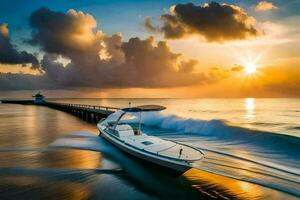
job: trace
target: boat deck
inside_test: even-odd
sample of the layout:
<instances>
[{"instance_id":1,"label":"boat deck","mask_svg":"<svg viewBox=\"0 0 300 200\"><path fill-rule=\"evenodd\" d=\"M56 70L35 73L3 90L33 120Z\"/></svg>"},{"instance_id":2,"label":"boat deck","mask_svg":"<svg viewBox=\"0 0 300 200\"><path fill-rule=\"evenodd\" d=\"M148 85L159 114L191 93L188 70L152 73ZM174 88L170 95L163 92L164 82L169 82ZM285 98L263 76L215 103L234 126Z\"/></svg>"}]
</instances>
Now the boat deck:
<instances>
[{"instance_id":1,"label":"boat deck","mask_svg":"<svg viewBox=\"0 0 300 200\"><path fill-rule=\"evenodd\" d=\"M144 135L139 135L137 136L132 136L122 137L120 138L124 143L144 151L154 154L178 160L193 161L202 159L203 155L200 151L194 148L181 144L166 140L161 139L157 137L150 136Z\"/></svg>"}]
</instances>

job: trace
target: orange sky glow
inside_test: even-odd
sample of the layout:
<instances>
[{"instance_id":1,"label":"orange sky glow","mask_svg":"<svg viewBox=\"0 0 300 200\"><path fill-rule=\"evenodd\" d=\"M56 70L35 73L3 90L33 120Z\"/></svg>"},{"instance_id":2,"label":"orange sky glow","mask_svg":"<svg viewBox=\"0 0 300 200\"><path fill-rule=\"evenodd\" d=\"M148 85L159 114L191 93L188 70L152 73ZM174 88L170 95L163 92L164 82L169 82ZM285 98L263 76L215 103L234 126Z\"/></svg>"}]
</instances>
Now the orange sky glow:
<instances>
[{"instance_id":1,"label":"orange sky glow","mask_svg":"<svg viewBox=\"0 0 300 200\"><path fill-rule=\"evenodd\" d=\"M129 82L125 85L90 87L83 86L56 88L58 94L65 90L65 97L99 97L104 98L119 97L124 98L128 97L183 98L214 97L218 98L241 97L300 97L300 31L299 26L295 26L300 20L300 16L292 16L281 20L264 17L263 12L271 13L280 11L280 6L276 6L267 1L248 8L253 10L251 15L237 7L231 7L237 9L242 20L249 15L245 26L254 23L258 31L254 37L234 39L226 35L221 36L216 32L216 38L211 38L204 33L187 26L182 20L179 25L183 27L186 32L182 38L171 38L164 32L166 38L156 33L148 33L147 37L153 34L153 43L154 47L160 46L159 41L163 40L169 51L182 56L176 60L176 64L170 63L172 70L188 83L182 84L176 82L176 78L167 71L163 72L165 79L156 84L148 85L142 81L141 86ZM80 20L82 26L76 29L66 42L67 48L76 50L89 49L98 39L103 47L99 54L104 63L116 58L115 64L124 62L124 55L118 54L107 47L107 35L100 30L95 30L97 22L91 15L71 9L65 14ZM30 63L16 64L0 63L0 76L10 73L17 74L30 74L36 76L42 76L47 72L44 68L38 69L30 67ZM63 52L55 63L62 63L64 68L68 68L70 61L76 62L75 58ZM11 90L0 91L0 96L16 96L16 92ZM181 68L181 64L190 59L194 61L192 67ZM44 88L39 88L43 91L47 91L55 97L54 89ZM187 77L194 74L195 81L188 82ZM202 77L205 81L197 81L197 77ZM177 14L172 11L169 15L173 17ZM26 95L35 89L25 92L21 89ZM2 25L3 32L8 30ZM168 84L169 79L175 84ZM112 52L117 57L111 57ZM155 29L148 23L149 28ZM124 72L123 76L130 76ZM147 73L143 72L145 77L147 77ZM152 81L157 81L155 76ZM121 33L117 37L123 37ZM41 52L40 57L45 53ZM169 21L164 21L165 25Z\"/></svg>"}]
</instances>

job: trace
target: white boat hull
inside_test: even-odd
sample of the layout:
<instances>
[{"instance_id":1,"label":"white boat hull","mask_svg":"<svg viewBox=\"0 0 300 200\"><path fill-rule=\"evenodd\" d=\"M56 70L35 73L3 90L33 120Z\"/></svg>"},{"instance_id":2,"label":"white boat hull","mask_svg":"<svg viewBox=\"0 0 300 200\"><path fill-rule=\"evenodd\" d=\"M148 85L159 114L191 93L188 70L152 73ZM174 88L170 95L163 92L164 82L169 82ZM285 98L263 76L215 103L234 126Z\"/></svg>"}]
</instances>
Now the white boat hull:
<instances>
[{"instance_id":1,"label":"white boat hull","mask_svg":"<svg viewBox=\"0 0 300 200\"><path fill-rule=\"evenodd\" d=\"M145 151L140 150L134 147L124 143L124 141L120 140L117 138L106 132L98 127L101 135L104 138L118 148L127 153L143 160L153 163L157 165L163 166L176 171L179 172L184 172L191 168L190 163L186 161L178 160L172 160L167 158L163 158L159 156L154 155Z\"/></svg>"}]
</instances>

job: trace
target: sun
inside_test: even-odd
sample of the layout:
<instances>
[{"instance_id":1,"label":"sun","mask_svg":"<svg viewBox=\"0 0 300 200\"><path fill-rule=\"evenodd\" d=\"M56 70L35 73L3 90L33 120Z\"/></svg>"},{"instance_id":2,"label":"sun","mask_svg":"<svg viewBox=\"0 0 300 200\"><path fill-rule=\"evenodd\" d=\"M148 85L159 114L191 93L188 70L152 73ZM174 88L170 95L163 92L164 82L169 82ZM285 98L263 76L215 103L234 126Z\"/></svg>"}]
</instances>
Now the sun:
<instances>
[{"instance_id":1,"label":"sun","mask_svg":"<svg viewBox=\"0 0 300 200\"><path fill-rule=\"evenodd\" d=\"M245 65L245 72L248 74L252 74L256 72L257 70L256 64L253 62L247 62Z\"/></svg>"}]
</instances>

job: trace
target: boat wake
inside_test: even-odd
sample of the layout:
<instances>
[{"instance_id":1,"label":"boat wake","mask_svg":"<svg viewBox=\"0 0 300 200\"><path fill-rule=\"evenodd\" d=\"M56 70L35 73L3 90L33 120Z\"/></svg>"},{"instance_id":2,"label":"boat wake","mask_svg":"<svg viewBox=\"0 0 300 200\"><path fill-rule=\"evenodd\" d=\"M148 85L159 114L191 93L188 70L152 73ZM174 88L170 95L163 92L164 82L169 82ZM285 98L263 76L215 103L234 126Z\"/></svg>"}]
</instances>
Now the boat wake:
<instances>
[{"instance_id":1,"label":"boat wake","mask_svg":"<svg viewBox=\"0 0 300 200\"><path fill-rule=\"evenodd\" d=\"M226 142L216 139L207 139L202 136L195 136L195 133L191 134L179 132L175 134L170 135L167 130L161 132L161 136L167 139L183 142L201 148L205 154L205 158L199 162L194 163L194 167L201 171L189 171L183 174L183 179L188 178L188 184L197 185L203 189L203 183L205 186L209 182L213 182L212 178L215 173L218 177L218 185L223 178L225 180L223 187L228 187L228 178L230 178L230 184L235 185L242 185L243 187L238 186L241 195L247 192L252 195L252 189L242 188L246 185L250 188L256 188L257 191L261 190L260 186L266 187L263 193L270 192L270 188L274 190L270 195L279 195L278 192L283 192L295 196L300 196L299 188L300 182L299 175L296 171L290 171L290 168L281 168L269 160L266 164L262 158L257 159L250 152L246 153L248 151L242 142ZM120 151L101 138L93 134L84 132L77 132L64 135L48 146L49 150L72 149L88 150L100 152L108 159L114 162L122 170L129 181L141 183L146 190L157 191L153 186L157 185L157 177L162 177L166 175L157 170L151 170L135 160L130 159ZM172 193L174 186L169 185L163 190ZM268 154L270 151L261 151L261 155ZM169 180L170 177L166 177L167 183L174 182ZM153 123L151 128L148 129L149 132L153 131ZM225 145L224 148L219 147ZM155 173L159 173L156 177ZM147 183L143 182L147 179ZM213 173L208 174L204 172ZM254 194L259 196L260 194ZM256 153L258 152L256 148ZM224 192L225 197L226 192Z\"/></svg>"},{"instance_id":2,"label":"boat wake","mask_svg":"<svg viewBox=\"0 0 300 200\"><path fill-rule=\"evenodd\" d=\"M171 140L182 142L199 148L205 152L205 160L195 163L194 167L204 170L229 177L258 184L295 195L300 197L300 175L299 171L300 163L300 138L276 133L253 130L232 125L228 122L220 120L212 120L208 121L195 119L187 119L178 117L174 115L165 115L153 113L143 115L144 131L148 134L153 134Z\"/></svg>"}]
</instances>

